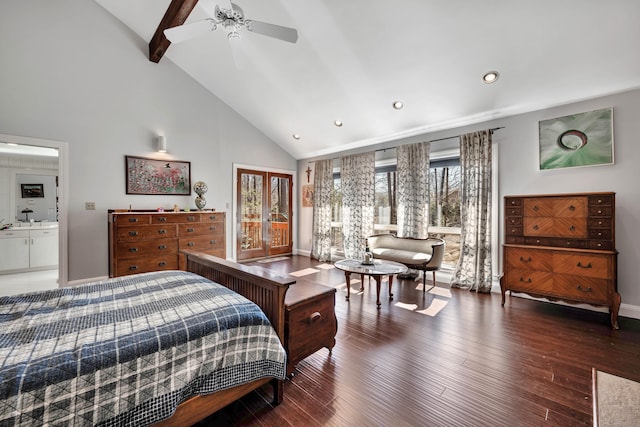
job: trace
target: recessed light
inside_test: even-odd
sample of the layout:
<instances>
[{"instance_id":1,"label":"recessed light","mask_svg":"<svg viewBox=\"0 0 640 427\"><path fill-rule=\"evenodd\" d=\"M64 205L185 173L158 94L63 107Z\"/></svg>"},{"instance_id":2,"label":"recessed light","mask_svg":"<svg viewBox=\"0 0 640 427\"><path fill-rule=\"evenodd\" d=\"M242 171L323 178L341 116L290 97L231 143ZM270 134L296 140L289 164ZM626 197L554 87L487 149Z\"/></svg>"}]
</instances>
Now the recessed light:
<instances>
[{"instance_id":1,"label":"recessed light","mask_svg":"<svg viewBox=\"0 0 640 427\"><path fill-rule=\"evenodd\" d=\"M300 139L300 135L298 134L294 134L292 135L294 139L298 140Z\"/></svg>"},{"instance_id":2,"label":"recessed light","mask_svg":"<svg viewBox=\"0 0 640 427\"><path fill-rule=\"evenodd\" d=\"M336 120L333 122L336 127L342 127L343 123L341 120Z\"/></svg>"},{"instance_id":3,"label":"recessed light","mask_svg":"<svg viewBox=\"0 0 640 427\"><path fill-rule=\"evenodd\" d=\"M493 83L498 80L499 76L500 76L499 72L495 71L491 71L486 73L485 73L482 78L483 81L488 84Z\"/></svg>"},{"instance_id":4,"label":"recessed light","mask_svg":"<svg viewBox=\"0 0 640 427\"><path fill-rule=\"evenodd\" d=\"M403 103L400 101L396 101L392 104L394 109L399 110L403 108Z\"/></svg>"}]
</instances>

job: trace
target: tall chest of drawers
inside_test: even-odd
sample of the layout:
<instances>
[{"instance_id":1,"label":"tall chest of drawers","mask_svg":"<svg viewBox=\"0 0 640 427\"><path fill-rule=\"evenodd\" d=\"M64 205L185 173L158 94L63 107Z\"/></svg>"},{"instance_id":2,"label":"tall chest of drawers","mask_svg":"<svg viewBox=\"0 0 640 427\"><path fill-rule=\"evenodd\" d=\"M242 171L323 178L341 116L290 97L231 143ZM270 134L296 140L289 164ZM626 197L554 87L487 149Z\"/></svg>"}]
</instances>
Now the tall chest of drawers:
<instances>
[{"instance_id":1,"label":"tall chest of drawers","mask_svg":"<svg viewBox=\"0 0 640 427\"><path fill-rule=\"evenodd\" d=\"M183 212L123 212L109 211L109 276L114 277L144 272L186 268L185 259L179 252L186 249L199 251L223 258L226 258L225 213L209 211Z\"/></svg>"},{"instance_id":2,"label":"tall chest of drawers","mask_svg":"<svg viewBox=\"0 0 640 427\"><path fill-rule=\"evenodd\" d=\"M617 252L615 248L615 193L580 193L573 194L506 196L504 200L505 235L504 254L504 273L501 279L502 304L504 305L506 291L521 292L537 297L544 297L551 300L560 300L571 303L582 303L609 307L612 328L618 329L617 317L621 301L617 288Z\"/></svg>"}]
</instances>

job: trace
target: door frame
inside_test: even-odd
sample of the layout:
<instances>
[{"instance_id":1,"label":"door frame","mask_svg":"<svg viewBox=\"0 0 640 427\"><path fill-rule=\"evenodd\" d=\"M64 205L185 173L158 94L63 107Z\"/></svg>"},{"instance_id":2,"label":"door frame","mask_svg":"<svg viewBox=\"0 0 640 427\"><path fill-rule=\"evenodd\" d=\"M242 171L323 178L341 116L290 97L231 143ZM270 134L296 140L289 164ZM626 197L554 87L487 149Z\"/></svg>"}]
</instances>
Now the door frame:
<instances>
[{"instance_id":1,"label":"door frame","mask_svg":"<svg viewBox=\"0 0 640 427\"><path fill-rule=\"evenodd\" d=\"M58 271L58 287L65 287L68 283L68 195L69 181L68 177L69 173L68 167L69 163L68 148L68 143L59 141L34 138L3 134L0 134L0 141L22 145L39 146L44 147L53 148L58 150L58 209L59 256ZM11 193L11 197L15 197L15 188L12 187Z\"/></svg>"},{"instance_id":2,"label":"door frame","mask_svg":"<svg viewBox=\"0 0 640 427\"><path fill-rule=\"evenodd\" d=\"M298 235L297 193L297 171L291 170L243 164L233 163L232 191L231 217L232 228L231 237L232 244L231 259L237 262L237 235L238 229L236 217L237 213L237 187L238 183L237 181L238 169L246 169L263 172L271 172L291 175L292 179L292 203L291 207L292 211L292 255L297 254L296 244Z\"/></svg>"}]
</instances>

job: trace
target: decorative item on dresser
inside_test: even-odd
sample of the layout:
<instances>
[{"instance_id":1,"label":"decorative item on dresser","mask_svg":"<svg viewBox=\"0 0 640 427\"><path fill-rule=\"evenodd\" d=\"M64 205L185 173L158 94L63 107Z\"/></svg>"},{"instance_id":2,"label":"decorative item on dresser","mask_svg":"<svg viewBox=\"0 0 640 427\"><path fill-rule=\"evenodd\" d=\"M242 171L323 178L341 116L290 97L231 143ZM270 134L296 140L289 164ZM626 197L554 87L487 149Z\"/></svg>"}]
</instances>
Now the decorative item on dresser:
<instances>
[{"instance_id":1,"label":"decorative item on dresser","mask_svg":"<svg viewBox=\"0 0 640 427\"><path fill-rule=\"evenodd\" d=\"M617 318L621 301L617 288L617 252L615 248L615 192L592 193L513 196L505 196L505 224L504 273L501 279L502 305L504 305L506 291L521 292L537 297L574 303L582 303L609 307L612 328L618 329Z\"/></svg>"},{"instance_id":2,"label":"decorative item on dresser","mask_svg":"<svg viewBox=\"0 0 640 427\"><path fill-rule=\"evenodd\" d=\"M186 249L213 255L222 258L226 257L225 213L210 211L186 212L123 211L109 210L109 277L115 277L137 273L160 270L185 269L185 256L179 252Z\"/></svg>"}]
</instances>

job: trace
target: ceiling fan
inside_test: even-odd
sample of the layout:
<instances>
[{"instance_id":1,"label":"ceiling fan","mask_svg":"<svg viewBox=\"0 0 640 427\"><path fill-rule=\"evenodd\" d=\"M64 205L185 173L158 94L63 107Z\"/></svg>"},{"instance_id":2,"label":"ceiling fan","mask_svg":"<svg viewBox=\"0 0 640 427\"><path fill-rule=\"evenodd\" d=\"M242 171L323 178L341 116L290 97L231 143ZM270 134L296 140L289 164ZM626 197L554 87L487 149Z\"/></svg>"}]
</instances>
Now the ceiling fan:
<instances>
[{"instance_id":1,"label":"ceiling fan","mask_svg":"<svg viewBox=\"0 0 640 427\"><path fill-rule=\"evenodd\" d=\"M249 31L292 43L296 43L298 36L297 30L292 28L282 26L253 20L245 19L242 9L237 5L229 0L199 0L198 4L200 4L211 17L204 20L188 24L185 24L170 28L164 30L165 37L172 43L177 43L206 34L219 28L224 29L229 40L240 39L240 32L243 28ZM216 1L220 3L216 5Z\"/></svg>"}]
</instances>

